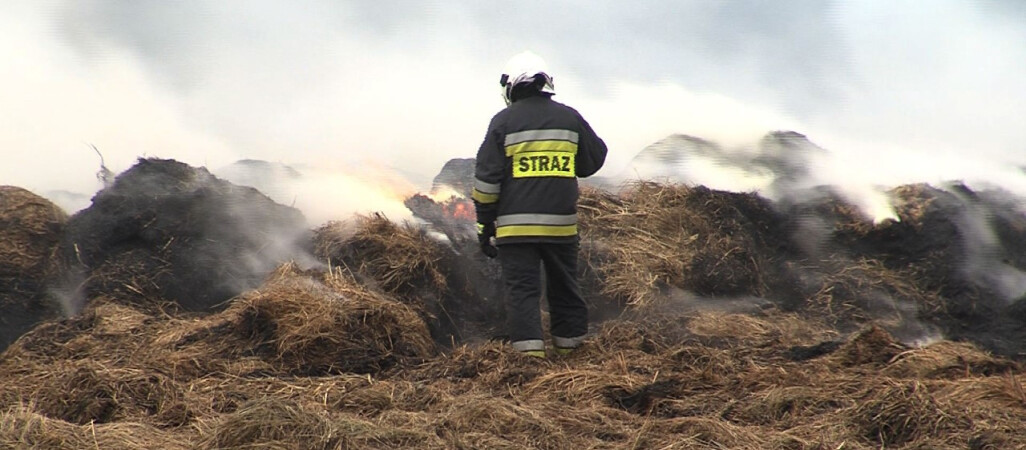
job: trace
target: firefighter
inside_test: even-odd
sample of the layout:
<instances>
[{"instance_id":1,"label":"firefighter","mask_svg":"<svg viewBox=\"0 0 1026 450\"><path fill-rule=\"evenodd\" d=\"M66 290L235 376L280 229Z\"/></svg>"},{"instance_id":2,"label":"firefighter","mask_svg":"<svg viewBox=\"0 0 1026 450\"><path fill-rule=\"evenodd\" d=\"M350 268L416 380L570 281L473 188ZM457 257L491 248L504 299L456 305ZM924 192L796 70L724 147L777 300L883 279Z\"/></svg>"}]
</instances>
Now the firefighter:
<instances>
[{"instance_id":1,"label":"firefighter","mask_svg":"<svg viewBox=\"0 0 1026 450\"><path fill-rule=\"evenodd\" d=\"M509 61L499 80L507 107L492 117L485 138L477 153L473 191L480 247L486 257L498 257L509 296L509 337L513 348L532 356L545 357L546 351L541 322L542 268L545 276L545 290L550 312L550 333L555 353L566 354L580 346L588 331L588 310L577 283L577 267L579 243L577 224L578 178L591 176L602 167L608 148L575 109L552 100L554 93L553 79L543 60L532 52L522 52Z\"/></svg>"}]
</instances>

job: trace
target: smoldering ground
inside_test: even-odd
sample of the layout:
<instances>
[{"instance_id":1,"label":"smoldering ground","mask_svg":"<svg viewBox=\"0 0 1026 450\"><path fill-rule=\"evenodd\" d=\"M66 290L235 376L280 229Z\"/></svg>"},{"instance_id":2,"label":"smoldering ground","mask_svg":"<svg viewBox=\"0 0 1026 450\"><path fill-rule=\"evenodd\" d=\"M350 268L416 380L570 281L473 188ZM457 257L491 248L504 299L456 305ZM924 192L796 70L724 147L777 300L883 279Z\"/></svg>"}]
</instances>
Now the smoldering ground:
<instances>
[{"instance_id":1,"label":"smoldering ground","mask_svg":"<svg viewBox=\"0 0 1026 450\"><path fill-rule=\"evenodd\" d=\"M783 246L788 276L800 286L812 280L813 287L848 270L860 270L877 278L861 287L864 302L859 309L878 319L890 318L909 330L892 332L910 340L931 339L943 329L949 338L989 341L988 347L1015 354L1020 351L1015 342L1022 331L1016 320L1007 318L1026 294L1020 241L1015 236L1022 231L1025 200L1019 184L1006 173L997 182L949 180L925 184L872 185L848 184L848 177L831 178L836 162L831 151L794 132L771 132L753 146L731 147L696 137L673 135L646 148L634 160L622 178L650 178L672 183L719 185L736 192L748 190L772 200L767 205L778 218L778 231L766 233ZM817 292L815 288L803 296L846 296L843 289ZM988 323L970 326L954 325L950 320ZM926 301L931 291L938 291L938 298ZM908 286L897 279L908 277Z\"/></svg>"},{"instance_id":2,"label":"smoldering ground","mask_svg":"<svg viewBox=\"0 0 1026 450\"><path fill-rule=\"evenodd\" d=\"M142 301L170 301L188 310L209 310L241 292L256 287L273 268L285 261L295 260L307 266L314 263L309 245L309 227L300 211L274 202L253 188L235 185L214 177L208 171L171 160L141 159L137 164L117 177L111 185L94 195L91 206L70 217L57 252L67 271L60 287L74 296L69 300L72 312L77 311L88 299L101 295L135 297Z\"/></svg>"},{"instance_id":3,"label":"smoldering ground","mask_svg":"<svg viewBox=\"0 0 1026 450\"><path fill-rule=\"evenodd\" d=\"M876 223L831 189L782 205L761 196L675 183L636 182L609 189L584 185L581 198L581 283L595 316L591 338L581 352L555 360L528 359L489 339L501 331L503 310L498 278L472 237L438 240L419 222L395 222L382 215L359 216L318 226L309 239L320 265L280 264L259 283L209 311L190 311L163 298L151 270L173 270L171 263L203 264L161 252L194 250L193 246L168 247L169 239L225 238L203 233L211 224L192 213L216 214L231 199L244 201L260 213L232 212L271 230L295 230L294 211L191 166L168 160L145 160L120 176L100 204L111 236L136 236L110 241L103 273L87 283L91 297L78 316L43 321L0 355L0 442L26 441L49 446L121 445L126 447L353 446L452 448L471 436L493 448L516 440L547 448L680 444L741 448L940 446L945 442L965 442L977 448L1020 446L1022 437L1004 430L1021 421L1021 320L1003 290L991 290L963 270L967 242L976 242L984 258L1015 268L1026 225L1012 209L1016 197L954 185L940 189L924 185L899 186L888 193L898 219ZM819 234L815 245L798 245L807 234L795 225L813 219ZM467 178L467 162L457 160L439 180ZM66 242L59 228L36 236L53 248ZM115 262L136 262L131 269L112 270ZM456 201L456 194L420 202ZM240 237L233 252L253 243ZM227 230L241 225L221 216ZM987 220L964 223L963 214Z\"/></svg>"}]
</instances>

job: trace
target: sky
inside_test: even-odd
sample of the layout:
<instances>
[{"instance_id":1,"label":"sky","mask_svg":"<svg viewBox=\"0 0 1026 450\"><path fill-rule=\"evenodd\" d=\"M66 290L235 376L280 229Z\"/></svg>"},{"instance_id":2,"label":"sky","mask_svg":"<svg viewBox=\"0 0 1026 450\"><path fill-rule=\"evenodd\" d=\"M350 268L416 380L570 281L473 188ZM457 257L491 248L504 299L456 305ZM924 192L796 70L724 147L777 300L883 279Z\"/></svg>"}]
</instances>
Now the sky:
<instances>
[{"instance_id":1,"label":"sky","mask_svg":"<svg viewBox=\"0 0 1026 450\"><path fill-rule=\"evenodd\" d=\"M170 158L214 171L246 158L290 165L318 180L288 195L318 221L350 211L379 208L388 196L422 190L448 159L474 157L490 118L504 106L497 81L507 58L527 48L544 57L556 82L556 99L579 110L611 148L603 176L619 175L641 149L675 132L744 147L772 130L797 130L833 156L814 171L822 180L872 186L960 179L995 184L1026 195L1026 39L1026 3L1016 0L846 1L808 0L519 1L515 2L448 1L228 0L221 1L5 0L0 7L0 182L46 194L61 191L90 194L101 187L95 176L100 164L94 145L114 173L127 169L140 157ZM61 200L67 210L88 206L81 198Z\"/></svg>"}]
</instances>

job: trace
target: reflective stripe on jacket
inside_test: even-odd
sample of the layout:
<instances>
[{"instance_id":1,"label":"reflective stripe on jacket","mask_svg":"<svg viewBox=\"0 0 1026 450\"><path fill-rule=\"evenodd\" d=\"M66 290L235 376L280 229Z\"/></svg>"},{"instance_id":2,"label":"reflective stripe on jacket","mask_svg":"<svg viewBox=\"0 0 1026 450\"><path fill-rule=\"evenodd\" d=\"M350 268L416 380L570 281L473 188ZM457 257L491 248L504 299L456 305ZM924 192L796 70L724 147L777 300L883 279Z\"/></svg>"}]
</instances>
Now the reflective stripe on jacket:
<instances>
[{"instance_id":1,"label":"reflective stripe on jacket","mask_svg":"<svg viewBox=\"0 0 1026 450\"><path fill-rule=\"evenodd\" d=\"M590 176L602 168L607 152L606 146L577 111L544 95L539 95L518 100L492 118L486 136L477 154L473 196L479 223L495 222L497 243L530 242L566 242L577 237L576 206L578 195L577 178Z\"/></svg>"}]
</instances>

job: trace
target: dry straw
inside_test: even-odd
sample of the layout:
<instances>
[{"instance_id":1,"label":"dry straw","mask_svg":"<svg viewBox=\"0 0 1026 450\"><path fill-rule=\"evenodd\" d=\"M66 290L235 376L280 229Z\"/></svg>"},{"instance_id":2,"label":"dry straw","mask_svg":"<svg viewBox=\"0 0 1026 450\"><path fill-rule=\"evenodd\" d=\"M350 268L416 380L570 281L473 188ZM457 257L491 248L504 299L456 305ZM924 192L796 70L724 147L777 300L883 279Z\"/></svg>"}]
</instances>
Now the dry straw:
<instances>
[{"instance_id":1,"label":"dry straw","mask_svg":"<svg viewBox=\"0 0 1026 450\"><path fill-rule=\"evenodd\" d=\"M277 267L260 286L231 299L219 312L200 314L129 301L114 294L96 297L75 317L47 322L22 337L0 355L0 448L240 448L325 449L348 448L736 449L1025 448L1026 438L1018 431L1026 420L1026 391L1020 364L963 342L939 341L920 347L899 340L888 328L900 315L866 313L866 291L928 304L935 300L901 271L868 259L846 258L848 264L822 265L798 304L830 307L790 310L773 306L733 310L716 293L759 295L773 290L774 250L756 231L770 222L754 197L685 187L641 184L621 196L585 191L582 225L589 263L602 273L601 288L621 301L623 315L595 326L584 347L571 354L540 359L519 354L501 342L459 344L445 351L431 339L423 292L447 288L435 247L423 248L420 232L370 216L346 231L335 224L319 231L318 248L333 261L330 268L304 269L292 263ZM687 304L663 295L665 287L712 292Z\"/></svg>"}]
</instances>

